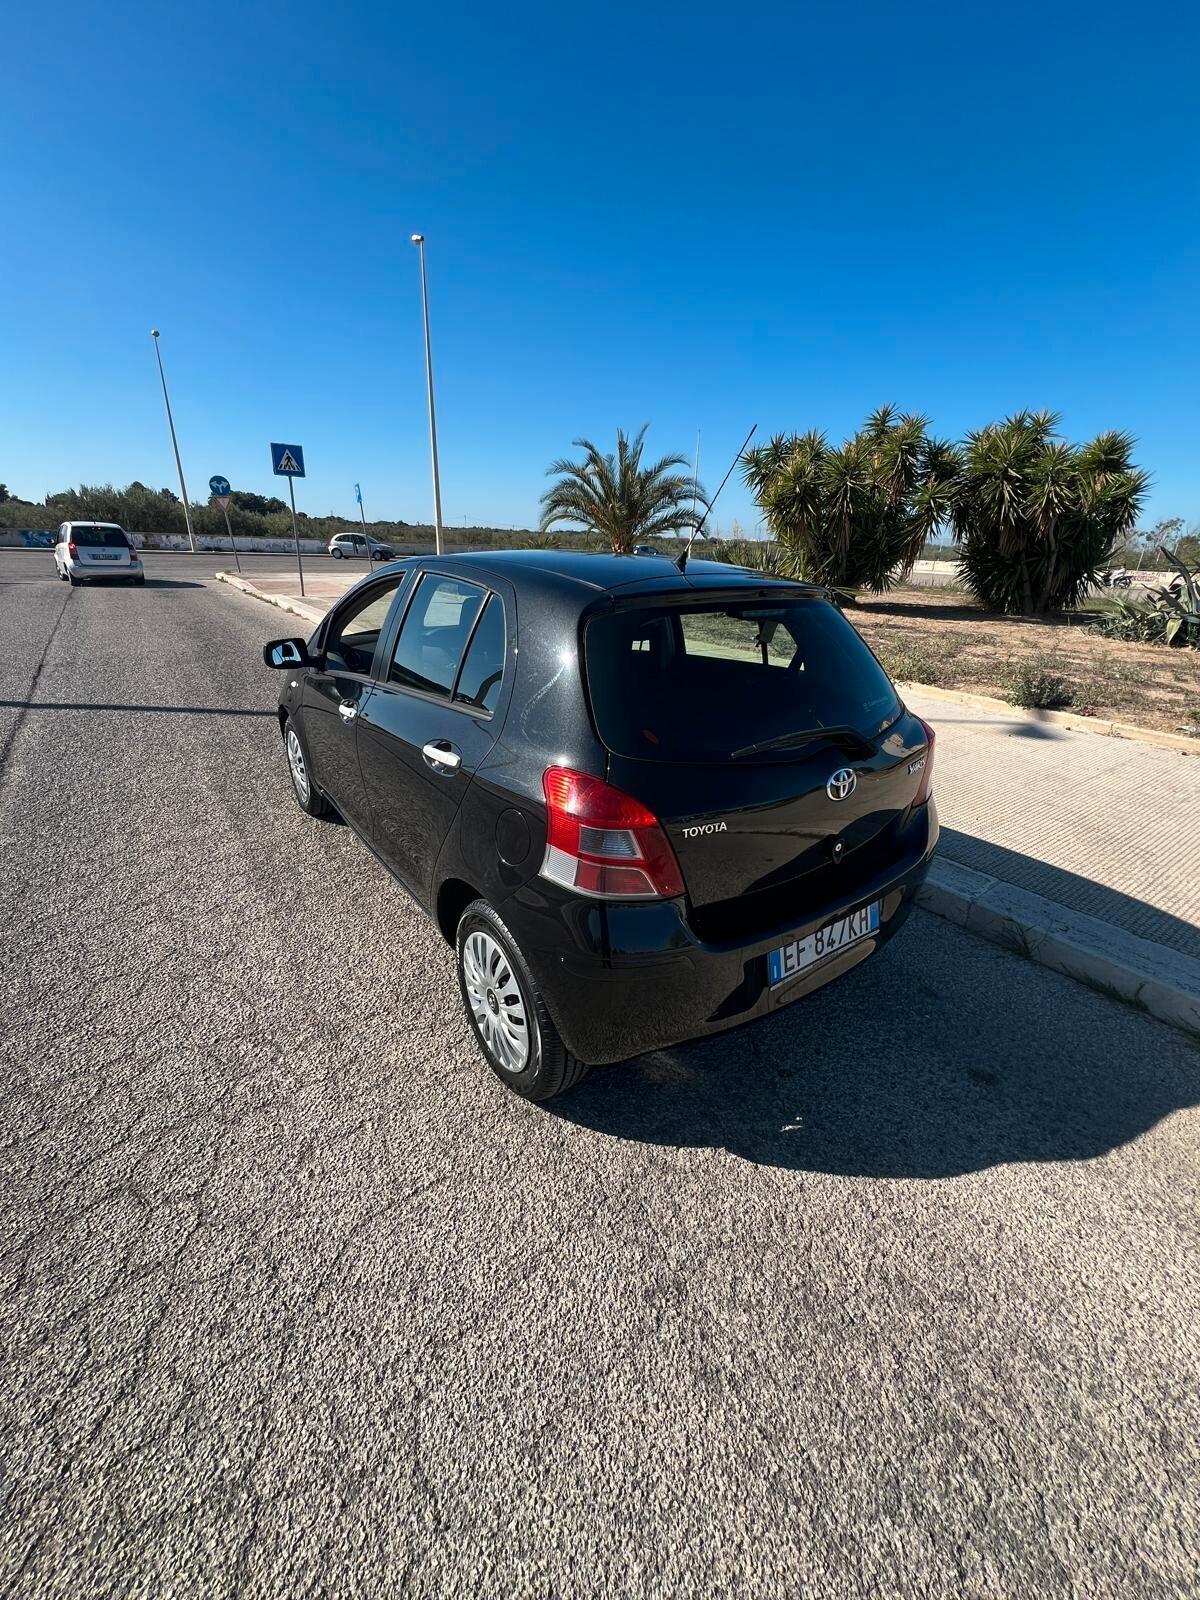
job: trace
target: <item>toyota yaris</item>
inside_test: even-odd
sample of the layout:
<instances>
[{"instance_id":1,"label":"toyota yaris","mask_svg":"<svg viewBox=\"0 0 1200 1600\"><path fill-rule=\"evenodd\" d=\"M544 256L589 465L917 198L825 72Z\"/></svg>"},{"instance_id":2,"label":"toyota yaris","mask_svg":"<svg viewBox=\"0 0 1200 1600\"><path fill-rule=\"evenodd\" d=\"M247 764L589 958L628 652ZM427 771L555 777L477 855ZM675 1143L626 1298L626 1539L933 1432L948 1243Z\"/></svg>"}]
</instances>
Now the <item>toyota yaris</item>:
<instances>
[{"instance_id":1,"label":"toyota yaris","mask_svg":"<svg viewBox=\"0 0 1200 1600\"><path fill-rule=\"evenodd\" d=\"M295 798L311 817L338 812L427 912L455 949L464 1011L486 1060L506 1085L533 1100L546 1099L578 1082L588 1068L739 1025L788 1005L860 964L901 927L926 874L939 832L931 791L935 734L904 706L880 664L823 590L716 563L540 551L407 558L363 580L329 613L311 638L273 641L263 659L286 672L277 715Z\"/></svg>"}]
</instances>

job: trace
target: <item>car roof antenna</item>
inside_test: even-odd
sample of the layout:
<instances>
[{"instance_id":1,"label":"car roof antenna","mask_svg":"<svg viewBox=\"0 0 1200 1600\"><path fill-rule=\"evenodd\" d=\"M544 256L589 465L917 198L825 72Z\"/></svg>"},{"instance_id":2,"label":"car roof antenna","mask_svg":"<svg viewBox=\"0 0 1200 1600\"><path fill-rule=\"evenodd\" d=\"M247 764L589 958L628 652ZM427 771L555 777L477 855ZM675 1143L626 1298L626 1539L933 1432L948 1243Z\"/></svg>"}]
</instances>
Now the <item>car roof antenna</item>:
<instances>
[{"instance_id":1,"label":"car roof antenna","mask_svg":"<svg viewBox=\"0 0 1200 1600\"><path fill-rule=\"evenodd\" d=\"M754 423L739 449L712 499L708 504L703 517L693 530L686 547L674 560L674 564L682 574L685 570L692 544L702 528L725 485L737 464L744 454L758 426Z\"/></svg>"}]
</instances>

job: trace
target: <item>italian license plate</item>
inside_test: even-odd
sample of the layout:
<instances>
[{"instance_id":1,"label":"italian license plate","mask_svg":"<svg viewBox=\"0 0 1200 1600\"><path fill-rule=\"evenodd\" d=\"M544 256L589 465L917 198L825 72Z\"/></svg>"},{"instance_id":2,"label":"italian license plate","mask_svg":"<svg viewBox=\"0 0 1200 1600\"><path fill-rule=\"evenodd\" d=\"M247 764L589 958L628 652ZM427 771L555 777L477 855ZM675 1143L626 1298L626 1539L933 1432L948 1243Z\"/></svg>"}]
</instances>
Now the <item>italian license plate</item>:
<instances>
[{"instance_id":1,"label":"italian license plate","mask_svg":"<svg viewBox=\"0 0 1200 1600\"><path fill-rule=\"evenodd\" d=\"M769 979L771 989L787 981L826 957L868 937L880 929L880 903L875 901L809 935L773 950L769 955Z\"/></svg>"},{"instance_id":2,"label":"italian license plate","mask_svg":"<svg viewBox=\"0 0 1200 1600\"><path fill-rule=\"evenodd\" d=\"M101 561L115 561L119 559L117 554L100 553L92 555L91 559Z\"/></svg>"}]
</instances>

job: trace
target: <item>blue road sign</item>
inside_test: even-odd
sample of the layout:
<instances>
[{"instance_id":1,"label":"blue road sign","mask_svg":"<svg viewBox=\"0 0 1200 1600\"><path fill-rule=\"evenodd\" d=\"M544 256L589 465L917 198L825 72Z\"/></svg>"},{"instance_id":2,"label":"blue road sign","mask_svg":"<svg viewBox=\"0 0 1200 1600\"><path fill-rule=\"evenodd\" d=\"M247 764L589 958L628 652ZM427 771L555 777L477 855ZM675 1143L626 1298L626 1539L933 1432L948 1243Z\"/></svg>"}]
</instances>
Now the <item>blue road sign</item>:
<instances>
[{"instance_id":1,"label":"blue road sign","mask_svg":"<svg viewBox=\"0 0 1200 1600\"><path fill-rule=\"evenodd\" d=\"M303 450L300 446L272 442L270 446L273 466L274 475L304 478L305 474Z\"/></svg>"},{"instance_id":2,"label":"blue road sign","mask_svg":"<svg viewBox=\"0 0 1200 1600\"><path fill-rule=\"evenodd\" d=\"M230 496L231 487L228 479L219 475L215 475L209 479L210 494L220 497Z\"/></svg>"}]
</instances>

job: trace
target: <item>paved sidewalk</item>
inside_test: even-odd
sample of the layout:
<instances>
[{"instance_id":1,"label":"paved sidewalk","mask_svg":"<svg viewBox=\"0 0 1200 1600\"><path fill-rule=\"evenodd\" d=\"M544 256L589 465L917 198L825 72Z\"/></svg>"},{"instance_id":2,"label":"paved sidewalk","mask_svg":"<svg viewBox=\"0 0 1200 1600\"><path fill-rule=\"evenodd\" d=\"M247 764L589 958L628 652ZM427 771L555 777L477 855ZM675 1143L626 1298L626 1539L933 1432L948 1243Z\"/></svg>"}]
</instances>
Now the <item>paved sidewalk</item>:
<instances>
[{"instance_id":1,"label":"paved sidewalk","mask_svg":"<svg viewBox=\"0 0 1200 1600\"><path fill-rule=\"evenodd\" d=\"M923 898L929 908L995 941L1015 946L1039 961L1129 1000L1167 1021L1200 1035L1200 742L1193 753L1062 724L1067 721L971 696L973 705L905 685L904 700L938 732L935 789L943 830L938 860ZM237 585L314 621L363 573L358 563L352 572L314 576L301 608L294 576L257 577Z\"/></svg>"},{"instance_id":2,"label":"paved sidewalk","mask_svg":"<svg viewBox=\"0 0 1200 1600\"><path fill-rule=\"evenodd\" d=\"M316 616L322 615L344 593L367 575L366 564L362 559L337 563L327 563L325 569L305 573L304 594L302 599L296 572L273 574L254 573L245 579L245 588L276 600L289 600L312 609Z\"/></svg>"},{"instance_id":3,"label":"paved sidewalk","mask_svg":"<svg viewBox=\"0 0 1200 1600\"><path fill-rule=\"evenodd\" d=\"M905 689L906 702L934 726L938 734L935 787L943 828L941 852L944 857L1200 961L1200 745L1195 756L1127 740L1074 731L1008 709L989 711L928 696L915 687Z\"/></svg>"}]
</instances>

